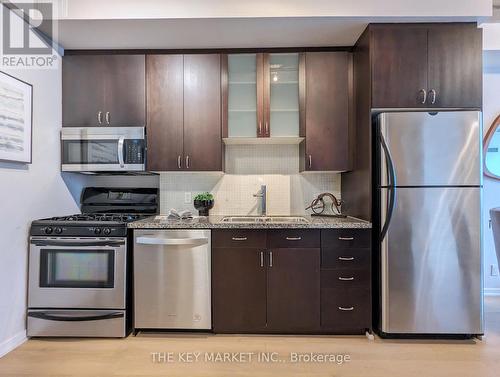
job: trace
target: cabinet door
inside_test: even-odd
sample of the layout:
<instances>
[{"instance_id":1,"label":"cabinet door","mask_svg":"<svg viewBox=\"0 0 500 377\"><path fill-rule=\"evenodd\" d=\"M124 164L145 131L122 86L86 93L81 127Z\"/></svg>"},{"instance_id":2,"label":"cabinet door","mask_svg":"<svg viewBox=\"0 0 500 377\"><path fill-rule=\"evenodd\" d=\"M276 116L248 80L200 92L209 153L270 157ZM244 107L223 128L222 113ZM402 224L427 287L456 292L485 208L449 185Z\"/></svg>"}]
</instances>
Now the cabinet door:
<instances>
[{"instance_id":1,"label":"cabinet door","mask_svg":"<svg viewBox=\"0 0 500 377\"><path fill-rule=\"evenodd\" d=\"M268 330L280 332L299 331L311 331L319 329L320 325L320 248L281 248L279 249L271 249L268 262L268 280L267 313Z\"/></svg>"},{"instance_id":2,"label":"cabinet door","mask_svg":"<svg viewBox=\"0 0 500 377\"><path fill-rule=\"evenodd\" d=\"M99 126L99 112L101 112L101 118L104 122L104 89L103 85L105 73L104 63L101 56L91 55L68 55L63 57L62 70L62 118L63 126Z\"/></svg>"},{"instance_id":3,"label":"cabinet door","mask_svg":"<svg viewBox=\"0 0 500 377\"><path fill-rule=\"evenodd\" d=\"M198 54L196 55L184 55L184 168L193 171L222 171L221 98L221 58L219 54Z\"/></svg>"},{"instance_id":4,"label":"cabinet door","mask_svg":"<svg viewBox=\"0 0 500 377\"><path fill-rule=\"evenodd\" d=\"M235 54L223 55L225 75L227 75L227 87L224 96L227 96L227 107L222 111L227 111L227 119L224 125L224 137L254 137L261 136L263 129L263 117L262 113L263 97L262 69L263 65L263 54L259 53L257 54Z\"/></svg>"},{"instance_id":5,"label":"cabinet door","mask_svg":"<svg viewBox=\"0 0 500 377\"><path fill-rule=\"evenodd\" d=\"M372 108L408 108L429 107L424 102L423 90L427 90L427 28L420 26L413 27L406 25L382 25L373 27L371 52L372 56Z\"/></svg>"},{"instance_id":6,"label":"cabinet door","mask_svg":"<svg viewBox=\"0 0 500 377\"><path fill-rule=\"evenodd\" d=\"M264 65L263 84L264 88L263 109L264 122L263 123L263 137L298 137L300 132L299 89L299 53L272 53L270 54L264 54Z\"/></svg>"},{"instance_id":7,"label":"cabinet door","mask_svg":"<svg viewBox=\"0 0 500 377\"><path fill-rule=\"evenodd\" d=\"M306 134L305 147L305 169L312 171L344 171L350 169L349 133L349 102L350 98L349 77L351 67L349 54L345 52L315 52L306 54L305 63L306 76L305 121Z\"/></svg>"},{"instance_id":8,"label":"cabinet door","mask_svg":"<svg viewBox=\"0 0 500 377\"><path fill-rule=\"evenodd\" d=\"M429 93L428 103L433 107L468 108L482 108L482 31L473 24L442 24L429 27L428 51L429 57L429 90L435 90L435 102L433 93Z\"/></svg>"},{"instance_id":9,"label":"cabinet door","mask_svg":"<svg viewBox=\"0 0 500 377\"><path fill-rule=\"evenodd\" d=\"M102 55L106 69L104 86L105 104L105 111L109 115L105 116L106 124L112 126L145 126L146 121L145 70L145 55Z\"/></svg>"},{"instance_id":10,"label":"cabinet door","mask_svg":"<svg viewBox=\"0 0 500 377\"><path fill-rule=\"evenodd\" d=\"M214 248L212 254L213 313L213 325L215 333L248 332L255 332L264 331L266 326L266 270L263 249L227 247L229 248Z\"/></svg>"},{"instance_id":11,"label":"cabinet door","mask_svg":"<svg viewBox=\"0 0 500 377\"><path fill-rule=\"evenodd\" d=\"M148 170L155 171L176 171L182 169L183 157L183 55L147 55L147 91L148 95L147 110L147 134L148 140L147 162Z\"/></svg>"}]
</instances>

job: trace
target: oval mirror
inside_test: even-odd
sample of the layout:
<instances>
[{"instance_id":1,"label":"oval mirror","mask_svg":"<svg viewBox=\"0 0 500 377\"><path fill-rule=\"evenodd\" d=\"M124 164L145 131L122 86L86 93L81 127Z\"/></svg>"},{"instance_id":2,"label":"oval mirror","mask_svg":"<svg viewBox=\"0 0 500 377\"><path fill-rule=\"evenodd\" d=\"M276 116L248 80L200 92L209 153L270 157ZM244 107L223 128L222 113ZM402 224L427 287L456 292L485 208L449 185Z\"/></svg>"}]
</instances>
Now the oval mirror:
<instances>
[{"instance_id":1,"label":"oval mirror","mask_svg":"<svg viewBox=\"0 0 500 377\"><path fill-rule=\"evenodd\" d=\"M484 139L484 174L492 178L499 179L500 181L500 114L493 122L486 135Z\"/></svg>"}]
</instances>

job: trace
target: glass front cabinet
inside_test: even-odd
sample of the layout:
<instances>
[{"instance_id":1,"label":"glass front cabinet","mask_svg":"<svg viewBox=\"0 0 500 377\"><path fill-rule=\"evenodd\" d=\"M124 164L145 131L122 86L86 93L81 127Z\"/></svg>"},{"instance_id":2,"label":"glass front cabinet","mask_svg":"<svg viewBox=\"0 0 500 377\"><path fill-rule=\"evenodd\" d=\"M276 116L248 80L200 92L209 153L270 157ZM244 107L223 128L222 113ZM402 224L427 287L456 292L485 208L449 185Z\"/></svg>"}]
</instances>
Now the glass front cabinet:
<instances>
[{"instance_id":1,"label":"glass front cabinet","mask_svg":"<svg viewBox=\"0 0 500 377\"><path fill-rule=\"evenodd\" d=\"M299 78L303 65L304 57L302 53L260 53L248 54L229 54L223 56L223 66L226 74L222 76L227 83L224 95L227 108L227 116L224 120L224 137L233 138L298 137L302 136L301 111L301 87Z\"/></svg>"}]
</instances>

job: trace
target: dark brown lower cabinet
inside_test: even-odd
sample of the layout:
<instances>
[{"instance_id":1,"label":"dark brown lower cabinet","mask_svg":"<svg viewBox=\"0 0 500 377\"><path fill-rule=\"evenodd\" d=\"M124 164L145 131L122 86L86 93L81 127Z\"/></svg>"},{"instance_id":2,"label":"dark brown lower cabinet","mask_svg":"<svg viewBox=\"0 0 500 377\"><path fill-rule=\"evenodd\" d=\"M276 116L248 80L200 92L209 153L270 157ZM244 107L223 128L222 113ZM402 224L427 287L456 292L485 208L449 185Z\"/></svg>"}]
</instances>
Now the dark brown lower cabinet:
<instances>
[{"instance_id":1,"label":"dark brown lower cabinet","mask_svg":"<svg viewBox=\"0 0 500 377\"><path fill-rule=\"evenodd\" d=\"M348 231L338 230L329 231L284 229L280 230L212 230L212 246L213 328L215 333L281 333L298 334L302 333L357 334L371 328L371 300L369 231L353 230Z\"/></svg>"},{"instance_id":2,"label":"dark brown lower cabinet","mask_svg":"<svg viewBox=\"0 0 500 377\"><path fill-rule=\"evenodd\" d=\"M213 330L218 333L247 332L260 332L265 330L266 326L266 269L264 263L264 253L261 261L261 253L264 249L228 247L230 248L214 248L212 255L213 323Z\"/></svg>"},{"instance_id":3,"label":"dark brown lower cabinet","mask_svg":"<svg viewBox=\"0 0 500 377\"><path fill-rule=\"evenodd\" d=\"M268 331L287 332L295 331L299 332L318 330L320 321L320 248L292 248L282 249L271 249L269 264L268 271L267 324Z\"/></svg>"},{"instance_id":4,"label":"dark brown lower cabinet","mask_svg":"<svg viewBox=\"0 0 500 377\"><path fill-rule=\"evenodd\" d=\"M371 303L370 290L365 287L359 287L345 288L338 287L334 288L325 288L321 289L321 327L324 332L340 334L350 334L363 333L371 327Z\"/></svg>"}]
</instances>

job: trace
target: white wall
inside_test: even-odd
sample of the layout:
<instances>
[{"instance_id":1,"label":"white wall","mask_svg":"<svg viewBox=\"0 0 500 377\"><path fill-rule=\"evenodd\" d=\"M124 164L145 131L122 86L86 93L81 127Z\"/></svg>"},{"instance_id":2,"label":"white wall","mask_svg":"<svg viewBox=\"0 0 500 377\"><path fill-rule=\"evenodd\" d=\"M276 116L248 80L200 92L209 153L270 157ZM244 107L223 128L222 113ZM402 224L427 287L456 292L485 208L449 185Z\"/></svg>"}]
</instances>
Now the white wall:
<instances>
[{"instance_id":1,"label":"white wall","mask_svg":"<svg viewBox=\"0 0 500 377\"><path fill-rule=\"evenodd\" d=\"M500 206L500 181L484 176L483 224L484 234L483 238L484 246L485 289L487 293L500 293L500 277L496 276L490 276L490 271L491 265L497 266L497 261L492 231L489 227L489 209ZM488 70L484 72L483 82L484 110L483 116L484 122L484 134L485 134L496 116L500 115L500 97L498 91L500 87L500 64L495 67L490 66Z\"/></svg>"},{"instance_id":2,"label":"white wall","mask_svg":"<svg viewBox=\"0 0 500 377\"><path fill-rule=\"evenodd\" d=\"M74 213L78 208L60 174L60 158L59 135L61 123L61 69L51 70L4 70L8 73L33 85L33 122L32 165L27 165L4 162L0 162L0 357L25 339L25 317L27 298L27 273L28 233L31 220L50 216Z\"/></svg>"}]
</instances>

